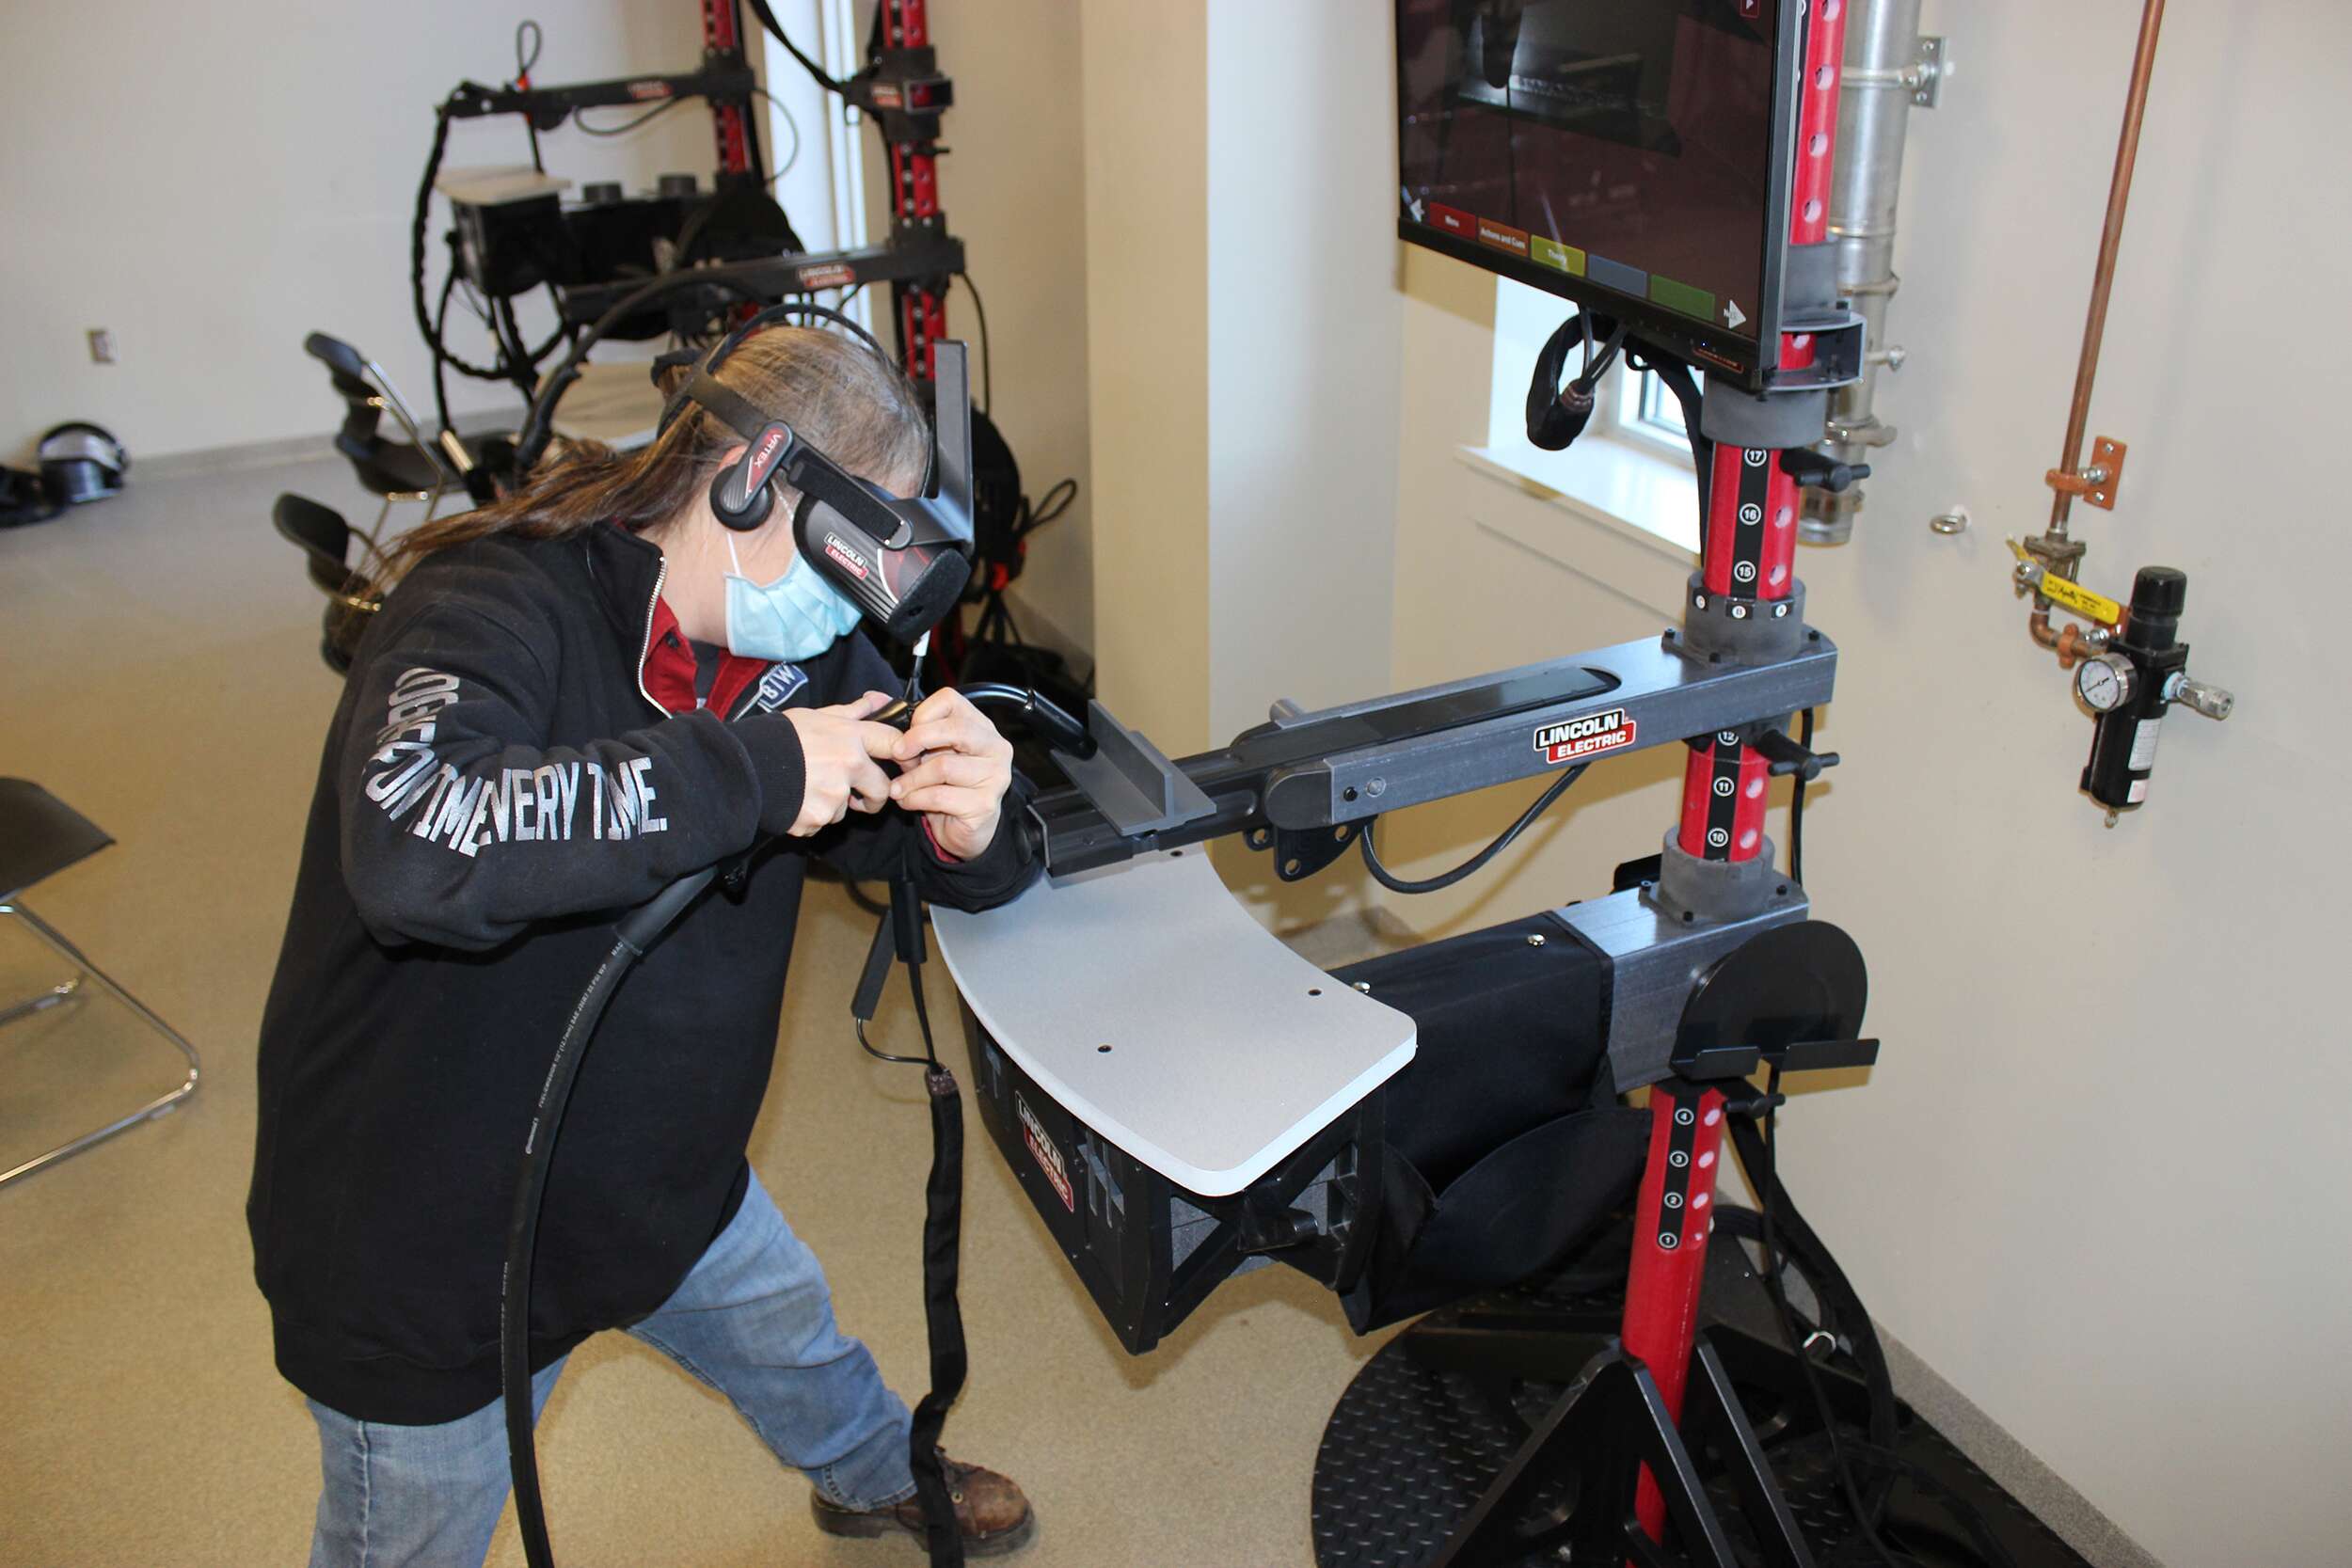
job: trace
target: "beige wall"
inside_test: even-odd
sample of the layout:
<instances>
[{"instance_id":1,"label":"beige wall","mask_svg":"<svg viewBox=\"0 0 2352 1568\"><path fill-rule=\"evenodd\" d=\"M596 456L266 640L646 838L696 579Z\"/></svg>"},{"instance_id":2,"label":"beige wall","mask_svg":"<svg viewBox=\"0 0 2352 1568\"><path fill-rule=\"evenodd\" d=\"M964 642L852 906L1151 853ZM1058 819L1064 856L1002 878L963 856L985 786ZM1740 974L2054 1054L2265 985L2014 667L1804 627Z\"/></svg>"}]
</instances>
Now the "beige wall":
<instances>
[{"instance_id":1,"label":"beige wall","mask_svg":"<svg viewBox=\"0 0 2352 1568\"><path fill-rule=\"evenodd\" d=\"M421 415L432 403L426 356L408 301L409 219L437 103L462 77L495 83L513 74L512 31L523 7L490 10L456 0L395 7L308 7L257 0L204 8L141 0L108 10L98 32L87 7L12 5L6 28L9 87L0 98L0 282L9 370L0 380L0 451L69 417L94 420L116 431L136 458L325 432L341 420L323 370L300 352L303 336L317 328L346 338L383 362ZM659 66L686 70L701 57L699 19L692 6L547 0L529 7L547 32L537 80L580 82ZM684 106L627 138L594 140L567 128L544 138L551 172L644 184L660 169L692 170L707 181L713 161L707 115ZM529 161L520 124L504 117L454 125L444 167ZM513 406L511 391L456 379L451 402L460 411ZM99 325L115 332L119 363L94 366L82 335ZM486 340L451 335L477 361L487 358ZM432 277L438 281L442 218L436 222Z\"/></svg>"},{"instance_id":2,"label":"beige wall","mask_svg":"<svg viewBox=\"0 0 2352 1568\"><path fill-rule=\"evenodd\" d=\"M1095 500L1089 464L1086 167L1081 147L1081 43L1076 9L1065 0L984 0L934 7L930 13L932 40L958 90L942 133L953 154L941 161L942 198L953 231L965 240L968 269L986 297L993 367L993 419L1021 465L1025 487L1034 499L1065 475L1079 480L1078 499L1061 520L1033 537L1025 573L1011 594L1024 631L1036 640L1087 649L1094 644L1091 523ZM978 333L968 296L957 288L949 300L950 332L973 341L977 377ZM878 198L869 213L875 233L884 231L887 209ZM871 167L882 165L870 126L864 131Z\"/></svg>"},{"instance_id":3,"label":"beige wall","mask_svg":"<svg viewBox=\"0 0 2352 1568\"><path fill-rule=\"evenodd\" d=\"M1338 26L1353 10L1336 2L1271 8L1228 0L1197 8L1102 3L1084 10L1089 325L1095 513L1095 623L1105 701L1174 753L1201 748L1260 720L1278 695L1319 705L1376 691L1387 679L1396 470L1386 451L1396 428L1398 345L1389 211L1392 156L1386 98L1359 90L1391 75L1387 29Z\"/></svg>"},{"instance_id":4,"label":"beige wall","mask_svg":"<svg viewBox=\"0 0 2352 1568\"><path fill-rule=\"evenodd\" d=\"M1820 737L1847 759L1809 813L1808 873L1819 913L1853 930L1869 957L1884 1061L1867 1087L1802 1097L1785 1118L1788 1180L1888 1327L2169 1564L2339 1562L2352 1531L2342 1458L2352 1429L2352 1362L2339 1343L2352 1285L2352 1238L2335 1196L2344 1138L2331 1082L2309 1067L2341 1039L2344 846L2317 813L2352 752L2326 602L2290 590L2344 579L2352 555L2323 466L2346 388L2325 320L2352 224L2343 195L2341 62L2352 50L2352 17L2330 0L2172 9L2167 23L2091 427L2132 443L2119 510L2076 513L2090 582L2121 594L2140 563L2185 568L2194 667L2241 694L2226 726L2184 714L2169 720L2149 807L2112 832L2074 788L2090 736L2052 659L2027 643L2000 535L2041 527L2068 396L2138 5L2092 0L2066 7L1930 6L1957 67L1938 111L1913 116L1893 332L1912 359L1882 385L1882 415L1899 427L1851 546L1802 553L1813 620L1841 644L1838 693ZM1465 467L1454 447L1484 440L1492 284L1454 262L1417 254L1406 262L1394 679L1416 683L1644 634L1671 608L1679 572L1666 557ZM1531 856L1415 920L1484 921L1604 889L1611 863L1652 849L1676 809L1673 759L1655 755L1604 768ZM1431 811L1397 842L1450 861L1503 822L1523 790ZM1962 501L1977 521L1959 540L1930 534L1926 517Z\"/></svg>"},{"instance_id":5,"label":"beige wall","mask_svg":"<svg viewBox=\"0 0 2352 1568\"><path fill-rule=\"evenodd\" d=\"M1081 8L1090 470L1092 475L1094 637L1102 698L1129 723L1147 730L1173 755L1208 743L1209 547L1207 228L1208 167L1206 156L1207 40L1200 17L1189 7L1136 6L1125 0L1086 0Z\"/></svg>"},{"instance_id":6,"label":"beige wall","mask_svg":"<svg viewBox=\"0 0 2352 1568\"><path fill-rule=\"evenodd\" d=\"M1351 25L1358 0L1267 7L1254 0L1218 0L1208 7L1209 316L1212 733L1220 740L1262 720L1277 695L1314 707L1377 693L1387 674L1397 471L1383 451L1397 427L1398 306L1392 269L1394 166L1391 95L1361 90L1392 75L1390 27Z\"/></svg>"}]
</instances>

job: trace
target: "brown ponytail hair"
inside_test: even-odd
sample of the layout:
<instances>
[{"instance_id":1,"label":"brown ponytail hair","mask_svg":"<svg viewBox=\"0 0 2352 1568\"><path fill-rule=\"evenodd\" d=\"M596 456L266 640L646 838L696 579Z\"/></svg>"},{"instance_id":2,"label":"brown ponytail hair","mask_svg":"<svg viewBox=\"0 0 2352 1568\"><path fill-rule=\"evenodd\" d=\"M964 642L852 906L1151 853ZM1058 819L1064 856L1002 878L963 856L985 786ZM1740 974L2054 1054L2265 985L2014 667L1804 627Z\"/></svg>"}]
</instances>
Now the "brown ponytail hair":
<instances>
[{"instance_id":1,"label":"brown ponytail hair","mask_svg":"<svg viewBox=\"0 0 2352 1568\"><path fill-rule=\"evenodd\" d=\"M407 533L389 551L381 585L387 589L436 551L498 533L534 540L564 537L611 520L636 533L658 528L682 514L709 484L725 451L744 438L708 410L690 402L651 445L624 456L597 442L575 442L538 467L524 488L487 506L432 521ZM929 457L929 431L914 388L902 372L848 334L810 327L777 325L748 337L723 363L718 379L760 409L790 423L801 436L853 474L903 494L921 483ZM689 373L684 366L666 372L661 390L671 396ZM780 493L776 515L787 515L790 497Z\"/></svg>"}]
</instances>

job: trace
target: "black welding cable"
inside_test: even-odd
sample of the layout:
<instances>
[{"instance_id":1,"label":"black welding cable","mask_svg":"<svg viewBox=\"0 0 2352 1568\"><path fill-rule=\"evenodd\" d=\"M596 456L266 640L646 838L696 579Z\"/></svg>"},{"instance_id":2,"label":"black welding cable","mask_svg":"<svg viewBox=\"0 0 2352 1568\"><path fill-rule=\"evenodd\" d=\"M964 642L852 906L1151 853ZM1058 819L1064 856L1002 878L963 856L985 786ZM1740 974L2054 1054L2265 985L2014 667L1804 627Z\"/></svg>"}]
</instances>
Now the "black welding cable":
<instances>
[{"instance_id":1,"label":"black welding cable","mask_svg":"<svg viewBox=\"0 0 2352 1568\"><path fill-rule=\"evenodd\" d=\"M582 333L573 335L569 355L541 382L516 439L515 465L517 475L529 475L548 444L554 406L580 372L579 366L588 353L614 325L649 302L666 293L707 287L729 292L755 308L763 305L762 297L745 285L720 276L702 277L692 268L665 274L648 280L621 298Z\"/></svg>"},{"instance_id":2,"label":"black welding cable","mask_svg":"<svg viewBox=\"0 0 2352 1568\"><path fill-rule=\"evenodd\" d=\"M1776 1220L1781 1202L1776 1166L1776 1097L1782 1070L1775 1062L1768 1072L1763 1133L1763 1168L1759 1203L1762 1231L1761 1273L1791 1354L1795 1357L1820 1419L1839 1484L1858 1530L1882 1562L1904 1568L1920 1568L1915 1559L1890 1549L1877 1533L1877 1508L1866 1505L1818 1372L1804 1348L1804 1337L1800 1334L1780 1275Z\"/></svg>"},{"instance_id":3,"label":"black welding cable","mask_svg":"<svg viewBox=\"0 0 2352 1568\"><path fill-rule=\"evenodd\" d=\"M516 373L506 366L479 366L448 350L436 326L436 317L427 298L425 278L432 198L447 144L452 116L448 103L437 106L435 134L415 200L410 231L410 284L412 309L418 329L449 367L474 380L510 381ZM559 315L557 329L543 345L526 352L527 365L537 365L568 331Z\"/></svg>"},{"instance_id":4,"label":"black welding cable","mask_svg":"<svg viewBox=\"0 0 2352 1568\"><path fill-rule=\"evenodd\" d=\"M960 271L952 276L962 281L972 299L980 337L983 383L979 412L988 416L993 404L993 355L984 306L979 291L967 273Z\"/></svg>"},{"instance_id":5,"label":"black welding cable","mask_svg":"<svg viewBox=\"0 0 2352 1568\"><path fill-rule=\"evenodd\" d=\"M453 267L446 278L434 319L434 330L428 341L431 356L433 388L440 428L445 431L453 429L446 381L447 356L442 347L448 308L461 276Z\"/></svg>"},{"instance_id":6,"label":"black welding cable","mask_svg":"<svg viewBox=\"0 0 2352 1568\"><path fill-rule=\"evenodd\" d=\"M749 0L750 7L757 20L782 45L785 49L818 84L834 93L846 95L847 89L845 84L834 78L797 47L787 34L766 0Z\"/></svg>"},{"instance_id":7,"label":"black welding cable","mask_svg":"<svg viewBox=\"0 0 2352 1568\"><path fill-rule=\"evenodd\" d=\"M1629 345L1626 356L1628 366L1637 372L1657 375L1661 385L1676 398L1683 419L1686 437L1692 453L1702 540L1707 520L1713 443L1703 433L1701 411L1701 391L1686 362L1645 344Z\"/></svg>"},{"instance_id":8,"label":"black welding cable","mask_svg":"<svg viewBox=\"0 0 2352 1568\"><path fill-rule=\"evenodd\" d=\"M1366 867L1381 886L1400 894L1423 894L1446 890L1482 869L1515 840L1585 772L1590 764L1579 764L1552 783L1511 825L1484 848L1454 869L1432 878L1418 880L1400 878L1390 871L1379 859L1374 841L1375 817L1366 821L1359 840Z\"/></svg>"},{"instance_id":9,"label":"black welding cable","mask_svg":"<svg viewBox=\"0 0 2352 1568\"><path fill-rule=\"evenodd\" d=\"M574 114L573 122L583 134L598 137L612 137L623 135L643 126L681 104L685 100L673 98L649 110L644 111L618 124L608 126L592 125L579 113Z\"/></svg>"},{"instance_id":10,"label":"black welding cable","mask_svg":"<svg viewBox=\"0 0 2352 1568\"><path fill-rule=\"evenodd\" d=\"M612 995L639 955L626 942L616 941L575 1008L545 1080L525 1146L523 1168L509 1226L502 1279L501 1338L501 1383L512 1480L518 1528L530 1568L553 1568L535 1458L534 1418L528 1328L530 1276L548 1165L548 1151L567 1104L584 1047Z\"/></svg>"},{"instance_id":11,"label":"black welding cable","mask_svg":"<svg viewBox=\"0 0 2352 1568\"><path fill-rule=\"evenodd\" d=\"M1796 1210L1777 1174L1776 1102L1768 1097L1761 1129L1734 1119L1730 1124L1735 1145L1759 1198L1762 1259L1759 1270L1791 1354L1796 1359L1831 1453L1834 1470L1862 1543L1878 1555L1872 1561L1899 1568L1925 1568L1915 1557L1889 1546L1879 1533L1881 1521L1894 1481L1899 1476L1937 1498L1967 1535L1980 1561L1992 1568L2017 1568L2013 1558L1995 1537L1975 1505L1896 1453L1896 1404L1889 1370L1866 1308L1820 1240ZM1783 1229L1788 1230L1788 1250L1827 1310L1844 1325L1851 1354L1860 1366L1869 1399L1868 1437L1859 1441L1839 1436L1834 1413L1781 1279ZM1856 1458L1879 1468L1881 1476L1866 1492L1854 1476ZM1767 1076L1767 1097L1778 1094L1781 1070L1775 1065Z\"/></svg>"},{"instance_id":12,"label":"black welding cable","mask_svg":"<svg viewBox=\"0 0 2352 1568\"><path fill-rule=\"evenodd\" d=\"M787 107L765 87L755 86L753 92L767 103L783 119L791 135L791 150L775 171L768 177L767 183L771 187L795 166L802 150L802 135L796 119Z\"/></svg>"},{"instance_id":13,"label":"black welding cable","mask_svg":"<svg viewBox=\"0 0 2352 1568\"><path fill-rule=\"evenodd\" d=\"M615 927L613 944L573 1008L544 1081L526 1137L506 1240L501 1301L501 1379L518 1528L530 1568L553 1568L535 1458L534 1418L529 1347L530 1286L539 1217L555 1144L584 1052L615 991L643 953L711 882L716 867L682 878L626 917Z\"/></svg>"},{"instance_id":14,"label":"black welding cable","mask_svg":"<svg viewBox=\"0 0 2352 1568\"><path fill-rule=\"evenodd\" d=\"M535 66L543 47L545 33L536 20L526 18L517 24L515 35L515 48L517 71L512 86L528 90L530 74ZM526 114L525 122L534 170L544 174L545 170L536 121Z\"/></svg>"},{"instance_id":15,"label":"black welding cable","mask_svg":"<svg viewBox=\"0 0 2352 1568\"><path fill-rule=\"evenodd\" d=\"M446 350L443 330L450 290L445 287L439 308L430 323L425 318L423 278L425 244L429 230L430 198L445 151L451 116L447 104L437 107L436 131L412 220L411 242L412 306L434 356L437 378L447 365L474 379L508 380L508 373L496 367L478 367ZM518 23L513 38L517 72L508 87L525 89L544 48L544 30L536 20L527 18ZM534 171L546 173L536 121L527 113L524 118ZM550 351L563 330L559 322L559 333L529 356L533 366ZM448 428L445 404L441 422ZM453 276L457 271L453 256Z\"/></svg>"},{"instance_id":16,"label":"black welding cable","mask_svg":"<svg viewBox=\"0 0 2352 1568\"><path fill-rule=\"evenodd\" d=\"M492 313L507 367L505 377L527 400L536 394L536 367L574 334L574 327L564 315L560 294L555 298L556 323L547 338L534 347L526 342L512 295L492 301Z\"/></svg>"},{"instance_id":17,"label":"black welding cable","mask_svg":"<svg viewBox=\"0 0 2352 1568\"><path fill-rule=\"evenodd\" d=\"M492 314L507 372L507 377L527 399L533 392L531 371L536 360L524 340L521 327L511 298L501 297L491 300Z\"/></svg>"},{"instance_id":18,"label":"black welding cable","mask_svg":"<svg viewBox=\"0 0 2352 1568\"><path fill-rule=\"evenodd\" d=\"M452 116L448 103L437 106L435 133L412 214L410 278L413 312L420 331L431 344L439 344L425 291L425 269L431 202L448 138ZM478 366L443 348L439 352L450 367L473 379L505 381L505 372L498 368Z\"/></svg>"},{"instance_id":19,"label":"black welding cable","mask_svg":"<svg viewBox=\"0 0 2352 1568\"><path fill-rule=\"evenodd\" d=\"M1054 483L1029 511L1020 531L1025 533L1044 526L1061 517L1073 502L1079 489L1075 478L1066 477Z\"/></svg>"},{"instance_id":20,"label":"black welding cable","mask_svg":"<svg viewBox=\"0 0 2352 1568\"><path fill-rule=\"evenodd\" d=\"M862 1021L854 1021L854 1029L857 1041L866 1053L877 1061L897 1065L931 1066L930 1058L900 1055L883 1052L872 1044L866 1032L866 1023Z\"/></svg>"}]
</instances>

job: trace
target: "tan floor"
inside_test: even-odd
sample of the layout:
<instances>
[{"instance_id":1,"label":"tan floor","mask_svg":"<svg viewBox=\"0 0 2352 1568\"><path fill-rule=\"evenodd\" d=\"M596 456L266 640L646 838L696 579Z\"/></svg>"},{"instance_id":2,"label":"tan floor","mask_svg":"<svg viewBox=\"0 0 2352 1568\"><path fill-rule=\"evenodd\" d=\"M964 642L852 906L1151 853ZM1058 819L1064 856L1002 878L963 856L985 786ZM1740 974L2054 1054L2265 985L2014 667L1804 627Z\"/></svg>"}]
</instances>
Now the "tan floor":
<instances>
[{"instance_id":1,"label":"tan floor","mask_svg":"<svg viewBox=\"0 0 2352 1568\"><path fill-rule=\"evenodd\" d=\"M347 469L331 461L146 480L133 494L38 529L0 532L0 608L8 678L0 686L0 772L35 777L117 835L119 846L35 889L28 901L195 1041L206 1058L202 1090L180 1112L0 1192L0 1567L242 1568L303 1561L316 1486L316 1440L297 1397L275 1374L242 1215L253 1123L253 1050L335 681L315 657L321 602L266 518L280 488L358 508ZM1330 1298L1288 1270L1268 1269L1226 1286L1167 1346L1138 1360L1120 1352L977 1132L969 1164L964 1297L976 1372L948 1430L952 1449L1018 1475L1039 1504L1041 1538L1019 1561L1104 1568L1309 1564L1308 1490L1321 1424L1372 1343L1350 1336ZM843 1015L869 927L836 891L823 890L804 917L775 1081L752 1155L789 1216L829 1265L846 1325L869 1340L897 1386L914 1393L925 1370L916 1257L928 1127L911 1074L860 1058ZM550 1519L565 1564L917 1564L912 1544L838 1543L814 1533L799 1477L784 1475L718 1399L617 1334L576 1354L541 1427ZM0 1164L168 1086L172 1053L89 1009L0 1033ZM20 932L0 929L0 997L32 986L42 966ZM896 1002L883 1014L885 1049L912 1046L911 1013ZM521 1562L510 1522L490 1560Z\"/></svg>"}]
</instances>

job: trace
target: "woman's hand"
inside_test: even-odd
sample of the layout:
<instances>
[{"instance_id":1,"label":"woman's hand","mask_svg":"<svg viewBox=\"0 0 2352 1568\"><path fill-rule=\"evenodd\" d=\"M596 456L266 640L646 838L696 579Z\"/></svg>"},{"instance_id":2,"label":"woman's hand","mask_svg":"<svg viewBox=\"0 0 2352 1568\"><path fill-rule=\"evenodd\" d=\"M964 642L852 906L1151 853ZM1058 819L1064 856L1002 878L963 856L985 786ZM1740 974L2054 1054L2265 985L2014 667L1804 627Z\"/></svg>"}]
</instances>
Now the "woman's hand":
<instances>
[{"instance_id":1,"label":"woman's hand","mask_svg":"<svg viewBox=\"0 0 2352 1568\"><path fill-rule=\"evenodd\" d=\"M902 737L894 728L869 719L894 700L882 692L868 692L852 703L822 708L787 709L783 716L798 730L804 759L804 791L799 815L787 832L804 838L843 820L848 811L877 813L890 800L891 782L875 759L892 757Z\"/></svg>"},{"instance_id":2,"label":"woman's hand","mask_svg":"<svg viewBox=\"0 0 2352 1568\"><path fill-rule=\"evenodd\" d=\"M945 853L961 860L975 859L989 847L998 829L1002 800L1011 780L1012 748L987 718L958 691L942 689L916 707L906 734L897 737L892 756L905 768L901 776L888 784L889 796L902 807L925 816L934 843Z\"/></svg>"}]
</instances>

